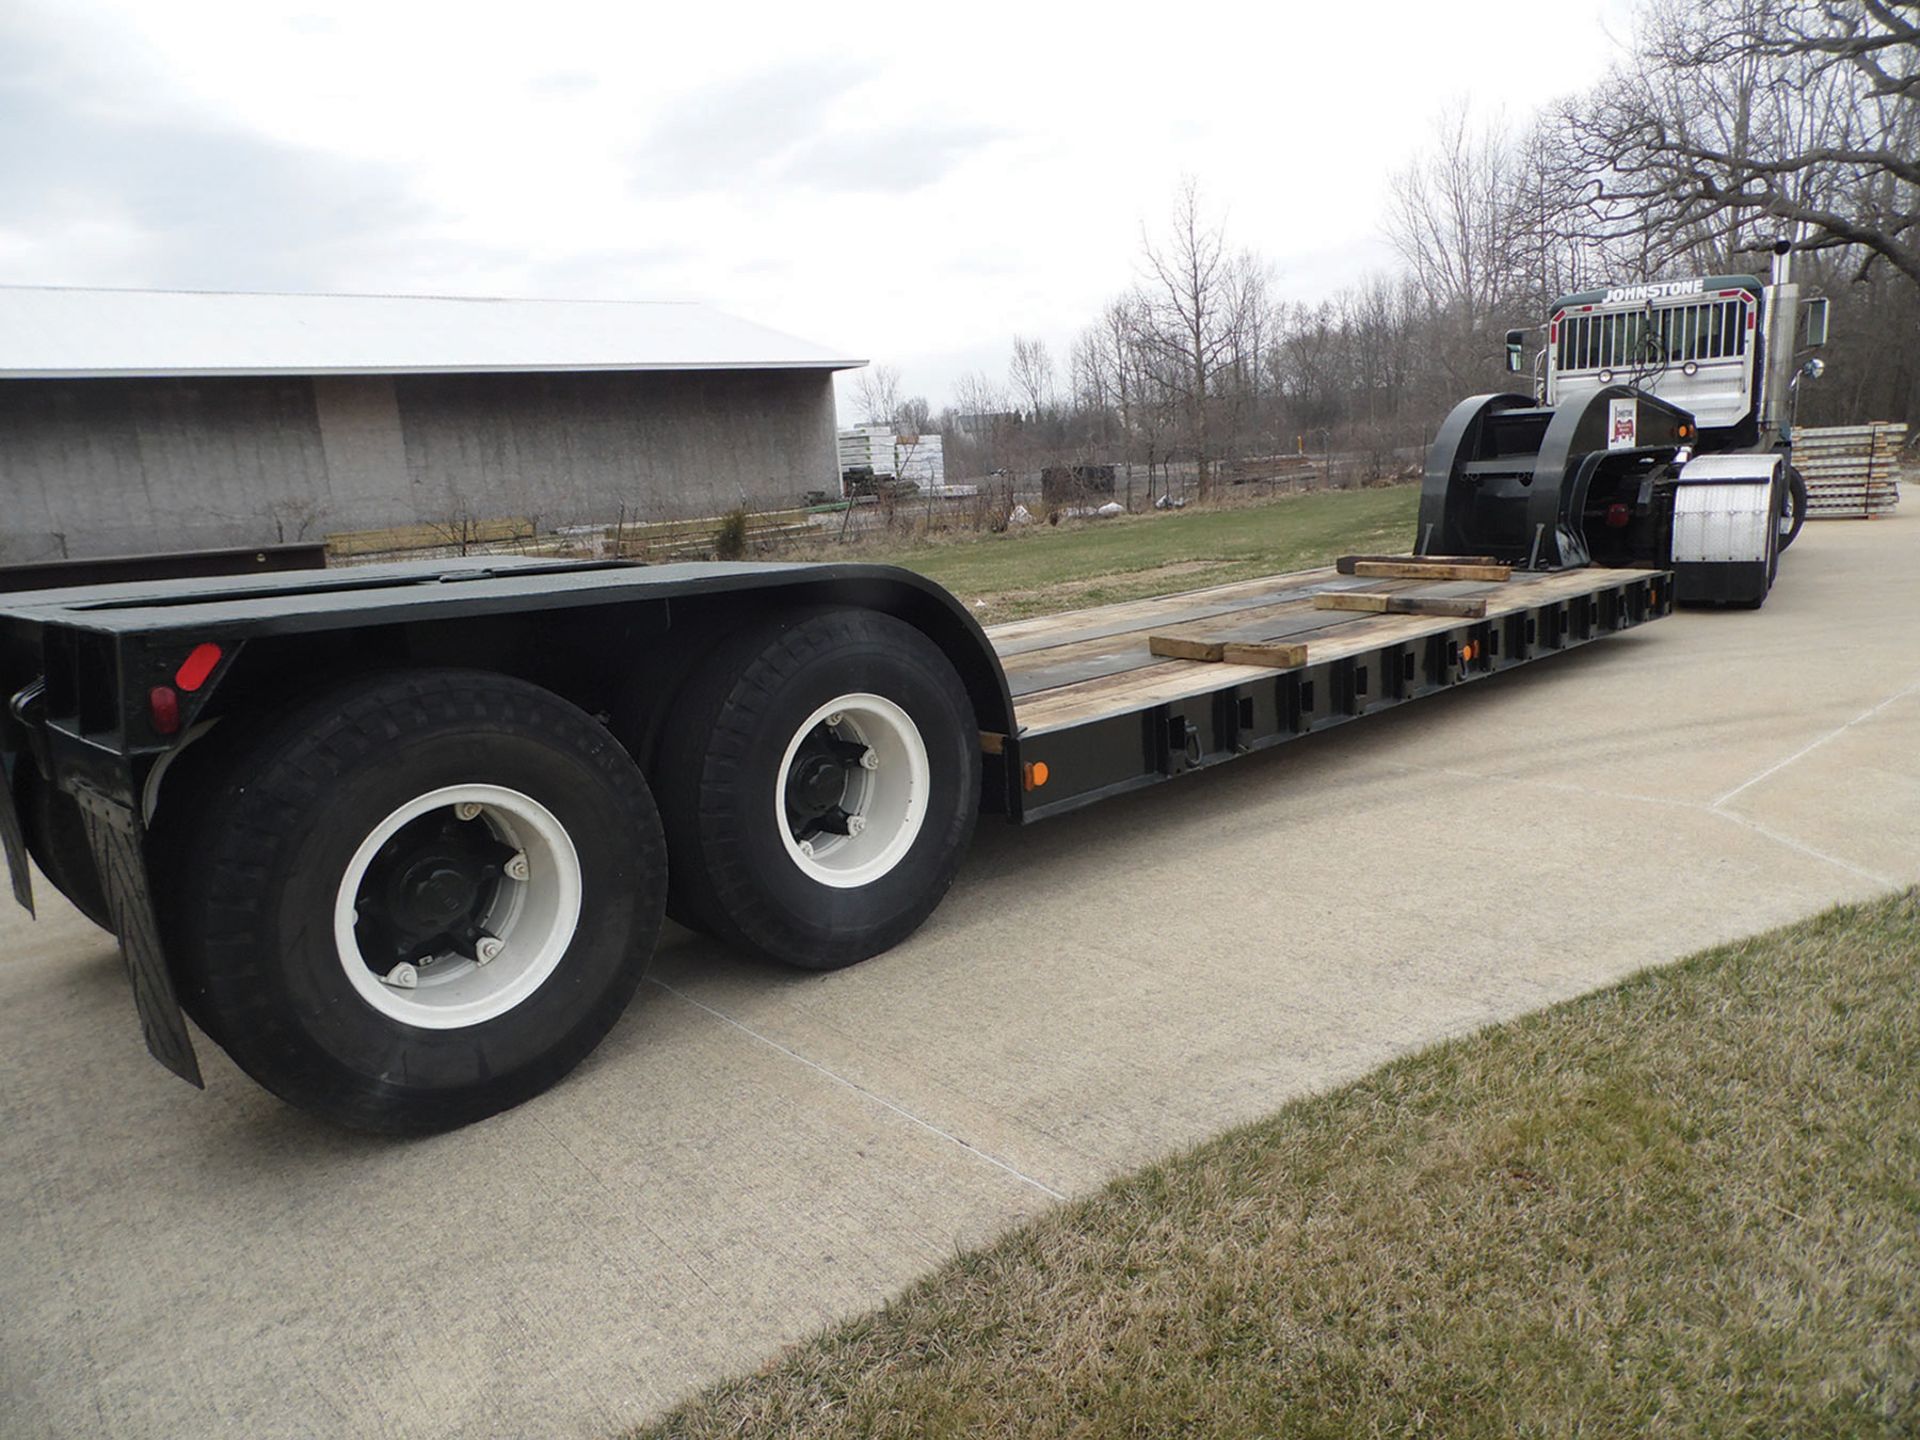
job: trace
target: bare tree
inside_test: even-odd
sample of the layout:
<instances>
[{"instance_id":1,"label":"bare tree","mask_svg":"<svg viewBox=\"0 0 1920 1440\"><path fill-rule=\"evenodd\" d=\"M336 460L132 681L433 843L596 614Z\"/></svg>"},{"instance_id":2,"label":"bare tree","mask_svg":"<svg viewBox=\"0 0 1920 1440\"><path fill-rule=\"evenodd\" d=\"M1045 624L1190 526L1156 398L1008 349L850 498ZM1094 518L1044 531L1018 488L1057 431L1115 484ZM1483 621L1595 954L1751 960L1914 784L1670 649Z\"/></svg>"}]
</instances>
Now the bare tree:
<instances>
[{"instance_id":1,"label":"bare tree","mask_svg":"<svg viewBox=\"0 0 1920 1440\"><path fill-rule=\"evenodd\" d=\"M1707 246L1727 255L1746 241L1796 233L1804 249L1848 249L1861 255L1863 270L1882 260L1920 285L1920 4L1870 0L1653 0L1643 15L1641 53L1634 68L1615 73L1583 108L1578 160L1589 172L1585 203L1598 224L1637 227L1672 250Z\"/></svg>"},{"instance_id":2,"label":"bare tree","mask_svg":"<svg viewBox=\"0 0 1920 1440\"><path fill-rule=\"evenodd\" d=\"M929 400L923 395L912 395L900 401L892 417L900 433L904 435L919 435L931 433L936 429Z\"/></svg>"},{"instance_id":3,"label":"bare tree","mask_svg":"<svg viewBox=\"0 0 1920 1440\"><path fill-rule=\"evenodd\" d=\"M1109 304L1095 328L1099 335L1097 350L1108 372L1109 388L1118 424L1125 483L1125 504L1132 509L1133 466L1136 453L1135 434L1136 418L1143 400L1140 360L1134 338L1139 328L1135 313L1137 306L1132 297L1124 297Z\"/></svg>"},{"instance_id":4,"label":"bare tree","mask_svg":"<svg viewBox=\"0 0 1920 1440\"><path fill-rule=\"evenodd\" d=\"M1014 394L1024 409L1036 421L1043 419L1055 406L1055 376L1054 363L1048 347L1043 340L1026 338L1016 335L1013 340L1012 355L1009 368L1009 383Z\"/></svg>"},{"instance_id":5,"label":"bare tree","mask_svg":"<svg viewBox=\"0 0 1920 1440\"><path fill-rule=\"evenodd\" d=\"M1189 176L1178 190L1166 240L1158 244L1142 236L1146 280L1141 294L1139 342L1171 361L1181 377L1179 388L1202 499L1211 495L1209 400L1214 372L1230 342L1233 303L1231 266L1221 230L1204 216L1197 182Z\"/></svg>"},{"instance_id":6,"label":"bare tree","mask_svg":"<svg viewBox=\"0 0 1920 1440\"><path fill-rule=\"evenodd\" d=\"M1432 317L1428 369L1435 396L1463 394L1484 384L1499 348L1495 335L1515 318L1534 312L1526 294L1528 217L1519 201L1523 190L1514 144L1502 127L1475 127L1464 105L1442 113L1431 147L1395 179L1387 224L1388 234Z\"/></svg>"},{"instance_id":7,"label":"bare tree","mask_svg":"<svg viewBox=\"0 0 1920 1440\"><path fill-rule=\"evenodd\" d=\"M981 474L1007 466L1011 459L1012 431L1016 428L1011 413L1014 403L1002 386L981 372L969 372L956 382L954 392L955 405L942 417L941 428L947 435L948 464L966 466L964 473Z\"/></svg>"},{"instance_id":8,"label":"bare tree","mask_svg":"<svg viewBox=\"0 0 1920 1440\"><path fill-rule=\"evenodd\" d=\"M902 408L903 398L901 378L897 367L886 365L873 365L863 371L855 384L855 399L862 412L862 423L870 425L889 425L895 423Z\"/></svg>"}]
</instances>

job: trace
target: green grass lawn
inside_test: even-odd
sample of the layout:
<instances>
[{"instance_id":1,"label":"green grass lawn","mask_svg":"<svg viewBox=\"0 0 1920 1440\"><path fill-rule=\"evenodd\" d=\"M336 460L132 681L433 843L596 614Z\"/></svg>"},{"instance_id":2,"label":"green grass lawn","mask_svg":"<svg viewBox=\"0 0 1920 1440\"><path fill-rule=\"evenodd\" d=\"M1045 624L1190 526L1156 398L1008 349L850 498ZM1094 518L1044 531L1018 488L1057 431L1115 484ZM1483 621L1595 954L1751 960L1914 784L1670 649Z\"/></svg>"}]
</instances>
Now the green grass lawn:
<instances>
[{"instance_id":1,"label":"green grass lawn","mask_svg":"<svg viewBox=\"0 0 1920 1440\"><path fill-rule=\"evenodd\" d=\"M665 1436L1114 1436L1913 1435L1920 1432L1920 891L1909 891L1646 972L1619 986L1427 1051L1120 1181L951 1263L876 1313L819 1336L752 1376L714 1389L645 1434Z\"/></svg>"},{"instance_id":2,"label":"green grass lawn","mask_svg":"<svg viewBox=\"0 0 1920 1440\"><path fill-rule=\"evenodd\" d=\"M1069 608L1127 600L1325 564L1342 553L1410 550L1414 540L1418 485L1289 496L1262 504L1165 512L1028 527L963 539L895 546L882 541L851 548L843 557L901 565L934 579L963 599L987 623ZM805 559L843 558L809 551Z\"/></svg>"}]
</instances>

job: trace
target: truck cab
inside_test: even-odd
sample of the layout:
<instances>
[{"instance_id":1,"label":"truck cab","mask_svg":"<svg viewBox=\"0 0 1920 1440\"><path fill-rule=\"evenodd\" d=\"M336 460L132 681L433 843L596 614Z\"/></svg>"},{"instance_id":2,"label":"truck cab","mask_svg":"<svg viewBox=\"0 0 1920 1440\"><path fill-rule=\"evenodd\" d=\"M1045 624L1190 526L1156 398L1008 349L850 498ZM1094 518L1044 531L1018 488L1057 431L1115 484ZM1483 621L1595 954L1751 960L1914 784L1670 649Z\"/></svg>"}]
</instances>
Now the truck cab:
<instances>
[{"instance_id":1,"label":"truck cab","mask_svg":"<svg viewBox=\"0 0 1920 1440\"><path fill-rule=\"evenodd\" d=\"M1550 407L1593 395L1606 386L1623 384L1671 403L1695 417L1701 451L1748 448L1758 442L1765 341L1761 325L1767 295L1761 280L1747 274L1718 276L1591 290L1561 297L1551 306L1544 357L1544 397Z\"/></svg>"}]
</instances>

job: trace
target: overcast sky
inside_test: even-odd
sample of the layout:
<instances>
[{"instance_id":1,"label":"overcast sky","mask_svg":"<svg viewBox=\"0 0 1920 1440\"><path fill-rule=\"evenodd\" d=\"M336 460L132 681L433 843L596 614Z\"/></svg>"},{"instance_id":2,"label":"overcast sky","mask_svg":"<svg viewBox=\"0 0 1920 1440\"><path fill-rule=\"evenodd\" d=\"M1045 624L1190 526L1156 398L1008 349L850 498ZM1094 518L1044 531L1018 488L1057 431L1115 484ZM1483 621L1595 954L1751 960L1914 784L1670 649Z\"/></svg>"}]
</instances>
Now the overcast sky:
<instances>
[{"instance_id":1,"label":"overcast sky","mask_svg":"<svg viewBox=\"0 0 1920 1440\"><path fill-rule=\"evenodd\" d=\"M1599 77L1627 28L1627 0L1563 0L1519 7L1466 0L1374 3L900 5L618 4L200 3L196 0L0 0L0 281L20 283L704 300L754 320L900 367L907 387L942 403L964 370L1003 375L1013 333L1043 336L1062 358L1073 334L1137 275L1142 228L1161 224L1182 176L1191 174L1235 242L1270 258L1284 299L1317 299L1393 262L1380 232L1387 185L1452 101L1513 118Z\"/></svg>"}]
</instances>

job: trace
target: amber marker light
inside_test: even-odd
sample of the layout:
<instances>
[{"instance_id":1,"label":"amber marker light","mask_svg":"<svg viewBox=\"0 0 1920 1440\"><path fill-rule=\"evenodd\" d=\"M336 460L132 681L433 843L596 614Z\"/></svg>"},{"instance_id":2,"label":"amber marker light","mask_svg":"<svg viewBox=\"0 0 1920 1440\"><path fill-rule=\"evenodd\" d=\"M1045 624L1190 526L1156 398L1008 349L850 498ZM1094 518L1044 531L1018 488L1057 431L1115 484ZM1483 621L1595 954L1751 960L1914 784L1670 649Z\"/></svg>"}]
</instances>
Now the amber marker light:
<instances>
[{"instance_id":1,"label":"amber marker light","mask_svg":"<svg viewBox=\"0 0 1920 1440\"><path fill-rule=\"evenodd\" d=\"M1048 782L1050 774L1049 768L1044 761L1028 762L1024 767L1024 788L1030 792L1043 786Z\"/></svg>"}]
</instances>

